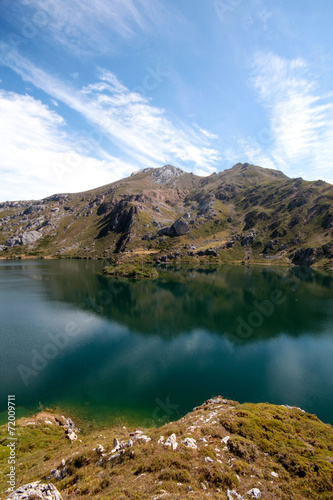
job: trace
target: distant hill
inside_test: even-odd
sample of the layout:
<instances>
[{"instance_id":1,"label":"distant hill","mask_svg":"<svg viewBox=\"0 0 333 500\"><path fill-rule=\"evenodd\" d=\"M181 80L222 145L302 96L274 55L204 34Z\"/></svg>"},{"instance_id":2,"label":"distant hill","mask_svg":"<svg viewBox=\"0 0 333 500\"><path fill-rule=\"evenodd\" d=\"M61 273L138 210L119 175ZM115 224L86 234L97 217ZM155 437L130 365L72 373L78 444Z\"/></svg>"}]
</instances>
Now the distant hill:
<instances>
[{"instance_id":1,"label":"distant hill","mask_svg":"<svg viewBox=\"0 0 333 500\"><path fill-rule=\"evenodd\" d=\"M318 265L322 267L332 267L333 249L333 186L323 181L308 182L300 178L290 179L281 172L252 165L239 163L228 170L205 177L200 177L169 165L156 169L146 169L136 172L129 177L97 189L75 194L57 194L41 200L5 202L0 204L0 257L37 256L134 259L136 258L166 262L171 260L225 262L243 262L306 265Z\"/></svg>"}]
</instances>

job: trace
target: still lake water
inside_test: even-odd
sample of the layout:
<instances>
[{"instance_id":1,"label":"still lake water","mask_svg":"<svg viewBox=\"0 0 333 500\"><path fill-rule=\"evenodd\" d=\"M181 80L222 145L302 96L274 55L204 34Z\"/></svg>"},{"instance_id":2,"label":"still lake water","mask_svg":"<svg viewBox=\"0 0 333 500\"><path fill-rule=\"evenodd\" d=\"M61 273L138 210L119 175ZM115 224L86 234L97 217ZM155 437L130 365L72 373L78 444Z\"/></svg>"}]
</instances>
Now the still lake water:
<instances>
[{"instance_id":1,"label":"still lake water","mask_svg":"<svg viewBox=\"0 0 333 500\"><path fill-rule=\"evenodd\" d=\"M295 405L315 414L325 422L333 424L333 275L304 268L250 268L231 266L205 271L170 269L166 276L154 281L131 281L108 278L99 273L104 263L79 260L0 261L0 292L1 334L0 371L1 375L0 400L1 421L4 421L8 394L15 394L20 415L37 410L39 405L58 406L63 410L105 424L120 416L125 416L129 422L143 425L176 419L211 396L219 394L233 400Z\"/></svg>"}]
</instances>

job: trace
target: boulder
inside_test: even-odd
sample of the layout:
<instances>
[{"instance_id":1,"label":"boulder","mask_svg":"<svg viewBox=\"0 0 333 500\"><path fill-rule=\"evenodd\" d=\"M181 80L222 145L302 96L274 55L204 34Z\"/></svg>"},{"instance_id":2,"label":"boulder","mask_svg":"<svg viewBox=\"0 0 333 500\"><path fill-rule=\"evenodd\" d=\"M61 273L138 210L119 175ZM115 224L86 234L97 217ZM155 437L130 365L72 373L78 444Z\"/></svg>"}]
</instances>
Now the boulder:
<instances>
[{"instance_id":1,"label":"boulder","mask_svg":"<svg viewBox=\"0 0 333 500\"><path fill-rule=\"evenodd\" d=\"M188 222L187 222L182 218L180 218L173 223L171 227L167 226L162 228L157 232L157 236L167 236L172 237L181 236L189 233L190 229L190 226Z\"/></svg>"},{"instance_id":2,"label":"boulder","mask_svg":"<svg viewBox=\"0 0 333 500\"><path fill-rule=\"evenodd\" d=\"M25 500L31 498L44 500L63 500L62 497L56 487L52 484L42 484L38 481L27 484L18 488L17 490L9 495L6 500Z\"/></svg>"},{"instance_id":3,"label":"boulder","mask_svg":"<svg viewBox=\"0 0 333 500\"><path fill-rule=\"evenodd\" d=\"M190 231L190 225L183 219L181 218L174 222L174 223L171 227L176 235L177 236L181 236L189 233Z\"/></svg>"},{"instance_id":4,"label":"boulder","mask_svg":"<svg viewBox=\"0 0 333 500\"><path fill-rule=\"evenodd\" d=\"M258 488L254 488L250 490L247 493L248 496L253 499L260 499L261 497L261 493L259 489Z\"/></svg>"},{"instance_id":5,"label":"boulder","mask_svg":"<svg viewBox=\"0 0 333 500\"><path fill-rule=\"evenodd\" d=\"M197 449L197 447L195 439L187 437L181 442L186 446L186 447L194 449Z\"/></svg>"},{"instance_id":6,"label":"boulder","mask_svg":"<svg viewBox=\"0 0 333 500\"><path fill-rule=\"evenodd\" d=\"M157 236L174 236L174 232L171 227L167 227L163 227L157 231Z\"/></svg>"},{"instance_id":7,"label":"boulder","mask_svg":"<svg viewBox=\"0 0 333 500\"><path fill-rule=\"evenodd\" d=\"M234 490L227 490L227 499L230 500L243 500L243 497L240 495Z\"/></svg>"},{"instance_id":8,"label":"boulder","mask_svg":"<svg viewBox=\"0 0 333 500\"><path fill-rule=\"evenodd\" d=\"M171 434L167 439L164 444L164 446L173 448L172 449L172 450L176 450L178 446L177 439L176 441L176 436L175 434Z\"/></svg>"}]
</instances>

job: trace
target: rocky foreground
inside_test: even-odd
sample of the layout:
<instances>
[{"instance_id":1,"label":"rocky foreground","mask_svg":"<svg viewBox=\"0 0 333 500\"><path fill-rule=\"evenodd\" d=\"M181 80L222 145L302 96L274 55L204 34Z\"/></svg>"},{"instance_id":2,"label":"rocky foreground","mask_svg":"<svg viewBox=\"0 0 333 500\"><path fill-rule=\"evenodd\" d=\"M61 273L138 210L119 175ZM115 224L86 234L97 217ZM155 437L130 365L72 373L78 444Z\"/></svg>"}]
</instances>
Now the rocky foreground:
<instances>
[{"instance_id":1,"label":"rocky foreground","mask_svg":"<svg viewBox=\"0 0 333 500\"><path fill-rule=\"evenodd\" d=\"M48 410L17 422L17 440L16 491L8 492L1 497L13 500L34 499L64 500L73 498L120 499L216 499L239 500L262 499L313 499L328 500L333 498L333 427L321 422L317 417L297 408L264 404L242 404L224 399L220 396L209 400L176 422L171 422L159 428L131 429L123 425L102 429L77 428L71 420ZM1 429L1 471L7 471L6 429L3 425ZM1 485L4 492L7 488L6 476L1 473Z\"/></svg>"}]
</instances>

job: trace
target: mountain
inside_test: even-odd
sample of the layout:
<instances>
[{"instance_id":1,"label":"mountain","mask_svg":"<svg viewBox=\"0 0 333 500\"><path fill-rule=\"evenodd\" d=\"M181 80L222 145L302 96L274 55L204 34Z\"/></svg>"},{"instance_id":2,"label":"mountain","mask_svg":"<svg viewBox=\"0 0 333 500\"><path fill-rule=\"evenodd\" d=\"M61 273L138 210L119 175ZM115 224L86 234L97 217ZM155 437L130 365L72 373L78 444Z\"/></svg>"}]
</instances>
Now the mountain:
<instances>
[{"instance_id":1,"label":"mountain","mask_svg":"<svg viewBox=\"0 0 333 500\"><path fill-rule=\"evenodd\" d=\"M37 201L13 201L0 203L0 254L2 258L12 258L26 256L105 258L153 260L160 262L175 260L189 261L236 262L287 264L328 267L332 267L333 249L333 186L323 181L308 182L301 178L291 179L279 171L238 163L230 169L203 178L170 165L166 165L157 169L149 168L134 173L129 177L105 186L85 192L73 194L59 194Z\"/></svg>"}]
</instances>

